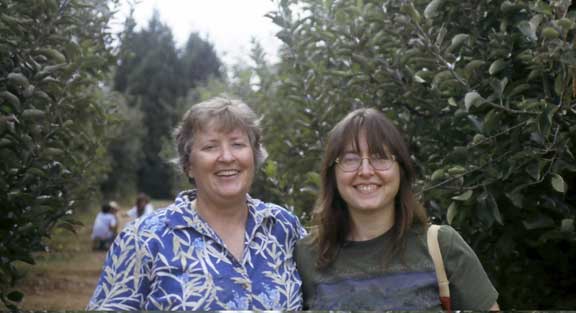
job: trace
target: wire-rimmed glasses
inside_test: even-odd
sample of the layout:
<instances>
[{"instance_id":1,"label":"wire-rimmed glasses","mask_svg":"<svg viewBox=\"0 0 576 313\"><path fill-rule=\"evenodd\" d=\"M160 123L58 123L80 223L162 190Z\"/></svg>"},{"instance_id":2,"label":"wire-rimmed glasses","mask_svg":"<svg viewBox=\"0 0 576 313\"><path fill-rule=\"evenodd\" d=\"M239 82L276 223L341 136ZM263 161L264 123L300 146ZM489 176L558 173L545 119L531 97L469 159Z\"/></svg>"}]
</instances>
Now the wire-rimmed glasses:
<instances>
[{"instance_id":1,"label":"wire-rimmed glasses","mask_svg":"<svg viewBox=\"0 0 576 313\"><path fill-rule=\"evenodd\" d=\"M335 163L345 172L354 172L358 170L361 166L364 159L368 160L369 164L376 170L380 171L384 171L390 169L396 160L395 155L387 156L383 156L361 157L360 155L353 153L348 153L340 157L336 158Z\"/></svg>"}]
</instances>

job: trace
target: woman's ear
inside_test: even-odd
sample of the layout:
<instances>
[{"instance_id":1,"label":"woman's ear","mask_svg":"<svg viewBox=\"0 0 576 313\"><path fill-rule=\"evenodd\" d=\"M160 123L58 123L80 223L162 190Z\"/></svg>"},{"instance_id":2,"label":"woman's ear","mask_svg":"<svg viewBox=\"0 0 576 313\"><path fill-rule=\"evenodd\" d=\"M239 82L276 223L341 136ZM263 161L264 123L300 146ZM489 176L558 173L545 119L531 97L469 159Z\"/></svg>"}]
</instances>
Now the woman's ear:
<instances>
[{"instance_id":1,"label":"woman's ear","mask_svg":"<svg viewBox=\"0 0 576 313\"><path fill-rule=\"evenodd\" d=\"M192 168L193 168L192 163L191 156L189 155L186 163L184 166L184 171L187 176L188 177L193 179L194 176Z\"/></svg>"},{"instance_id":2,"label":"woman's ear","mask_svg":"<svg viewBox=\"0 0 576 313\"><path fill-rule=\"evenodd\" d=\"M190 165L189 163L186 168L186 174L188 177L193 179L194 177L193 171L191 166Z\"/></svg>"}]
</instances>

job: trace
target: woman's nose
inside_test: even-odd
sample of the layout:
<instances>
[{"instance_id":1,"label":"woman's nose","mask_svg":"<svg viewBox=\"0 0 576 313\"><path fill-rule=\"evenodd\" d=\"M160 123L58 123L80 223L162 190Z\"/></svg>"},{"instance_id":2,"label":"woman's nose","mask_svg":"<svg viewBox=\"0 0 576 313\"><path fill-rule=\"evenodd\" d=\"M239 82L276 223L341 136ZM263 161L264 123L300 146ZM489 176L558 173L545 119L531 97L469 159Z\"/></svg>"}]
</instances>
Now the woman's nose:
<instances>
[{"instance_id":1,"label":"woman's nose","mask_svg":"<svg viewBox=\"0 0 576 313\"><path fill-rule=\"evenodd\" d=\"M363 158L361 161L360 167L358 171L359 171L359 175L366 176L370 176L370 175L374 174L374 170L368 158Z\"/></svg>"},{"instance_id":2,"label":"woman's nose","mask_svg":"<svg viewBox=\"0 0 576 313\"><path fill-rule=\"evenodd\" d=\"M230 161L234 160L234 155L230 146L228 145L223 145L221 151L220 149L220 154L218 159L222 161Z\"/></svg>"}]
</instances>

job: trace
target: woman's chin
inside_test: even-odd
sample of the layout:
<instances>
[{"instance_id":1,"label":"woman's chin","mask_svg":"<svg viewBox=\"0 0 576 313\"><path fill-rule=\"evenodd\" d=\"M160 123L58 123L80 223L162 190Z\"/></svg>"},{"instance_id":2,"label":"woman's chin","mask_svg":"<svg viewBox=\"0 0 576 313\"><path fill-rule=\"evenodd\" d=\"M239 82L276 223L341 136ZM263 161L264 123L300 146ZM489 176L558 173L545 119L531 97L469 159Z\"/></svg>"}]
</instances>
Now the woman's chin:
<instances>
[{"instance_id":1,"label":"woman's chin","mask_svg":"<svg viewBox=\"0 0 576 313\"><path fill-rule=\"evenodd\" d=\"M217 192L222 198L230 199L233 199L245 196L246 192L247 194L247 190L246 188L236 187L233 187L229 188L223 188Z\"/></svg>"}]
</instances>

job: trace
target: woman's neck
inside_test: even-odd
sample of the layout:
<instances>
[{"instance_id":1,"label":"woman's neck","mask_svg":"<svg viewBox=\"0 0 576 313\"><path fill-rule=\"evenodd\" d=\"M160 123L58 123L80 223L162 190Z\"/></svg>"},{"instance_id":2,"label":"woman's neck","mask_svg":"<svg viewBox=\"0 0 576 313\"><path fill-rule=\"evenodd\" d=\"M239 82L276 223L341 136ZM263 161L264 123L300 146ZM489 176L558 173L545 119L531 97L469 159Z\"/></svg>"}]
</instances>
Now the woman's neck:
<instances>
[{"instance_id":1,"label":"woman's neck","mask_svg":"<svg viewBox=\"0 0 576 313\"><path fill-rule=\"evenodd\" d=\"M198 213L210 226L216 233L224 243L229 252L239 261L243 259L244 243L246 222L248 217L248 207L246 201L237 201L233 203L223 203L219 204L211 203L199 196L194 204Z\"/></svg>"},{"instance_id":2,"label":"woman's neck","mask_svg":"<svg viewBox=\"0 0 576 313\"><path fill-rule=\"evenodd\" d=\"M350 220L351 226L348 234L347 239L351 241L366 241L377 237L385 233L391 229L394 224L394 209L389 210L382 210L362 212L355 211L350 213Z\"/></svg>"},{"instance_id":3,"label":"woman's neck","mask_svg":"<svg viewBox=\"0 0 576 313\"><path fill-rule=\"evenodd\" d=\"M196 210L201 217L213 227L221 224L244 225L248 214L248 207L246 201L237 201L231 202L221 201L217 203L207 200L199 195L197 199L194 202Z\"/></svg>"}]
</instances>

